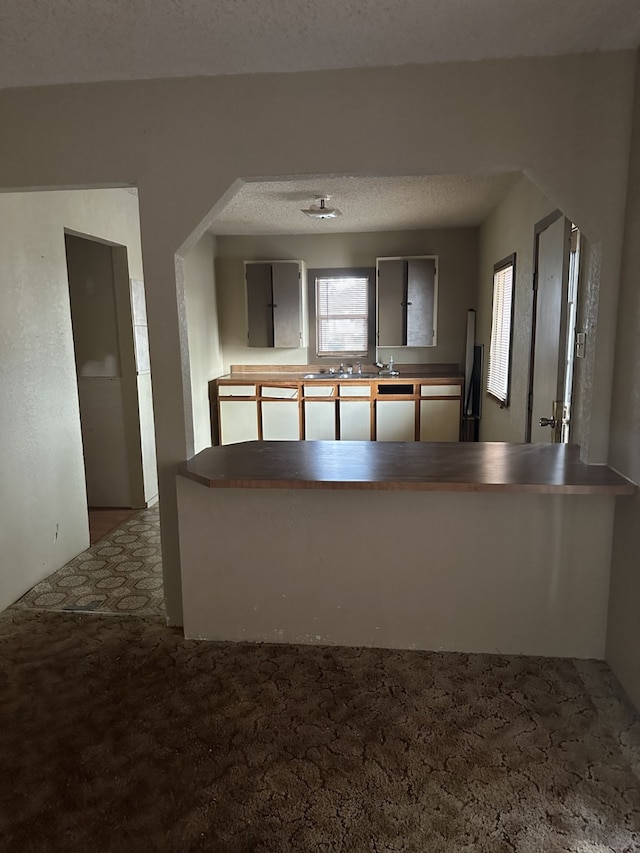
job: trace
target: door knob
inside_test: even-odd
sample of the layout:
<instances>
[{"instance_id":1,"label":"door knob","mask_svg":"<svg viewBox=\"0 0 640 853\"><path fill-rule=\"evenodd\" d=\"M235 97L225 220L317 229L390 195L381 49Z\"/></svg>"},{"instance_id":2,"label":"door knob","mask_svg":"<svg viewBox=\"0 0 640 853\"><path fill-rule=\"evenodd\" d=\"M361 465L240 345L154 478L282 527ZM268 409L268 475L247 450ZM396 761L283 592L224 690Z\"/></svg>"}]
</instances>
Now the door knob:
<instances>
[{"instance_id":1,"label":"door knob","mask_svg":"<svg viewBox=\"0 0 640 853\"><path fill-rule=\"evenodd\" d=\"M543 417L539 419L539 425L542 427L548 426L554 429L558 423L555 417Z\"/></svg>"}]
</instances>

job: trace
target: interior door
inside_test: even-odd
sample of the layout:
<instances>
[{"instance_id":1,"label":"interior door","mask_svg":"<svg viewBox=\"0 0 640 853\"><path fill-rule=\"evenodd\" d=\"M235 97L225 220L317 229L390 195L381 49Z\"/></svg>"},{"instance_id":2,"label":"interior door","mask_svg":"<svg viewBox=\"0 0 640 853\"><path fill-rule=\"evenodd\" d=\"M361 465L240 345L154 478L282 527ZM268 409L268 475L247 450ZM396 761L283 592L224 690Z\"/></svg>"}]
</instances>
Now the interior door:
<instances>
[{"instance_id":1,"label":"interior door","mask_svg":"<svg viewBox=\"0 0 640 853\"><path fill-rule=\"evenodd\" d=\"M563 406L564 390L570 248L571 244L571 223L558 211L536 225L535 236L534 302L529 404L528 441L535 443L558 442L562 441Z\"/></svg>"}]
</instances>

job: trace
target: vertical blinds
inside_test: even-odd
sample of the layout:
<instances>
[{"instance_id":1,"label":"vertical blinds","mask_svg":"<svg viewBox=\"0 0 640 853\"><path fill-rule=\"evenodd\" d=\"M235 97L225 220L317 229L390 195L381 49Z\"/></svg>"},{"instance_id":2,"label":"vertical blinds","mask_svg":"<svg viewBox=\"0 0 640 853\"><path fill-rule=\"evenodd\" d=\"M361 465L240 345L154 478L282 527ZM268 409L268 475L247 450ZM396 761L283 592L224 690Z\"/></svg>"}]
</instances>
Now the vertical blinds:
<instances>
[{"instance_id":1,"label":"vertical blinds","mask_svg":"<svg viewBox=\"0 0 640 853\"><path fill-rule=\"evenodd\" d=\"M368 349L368 277L323 277L316 280L317 355L338 355L342 354L365 355Z\"/></svg>"},{"instance_id":2,"label":"vertical blinds","mask_svg":"<svg viewBox=\"0 0 640 853\"><path fill-rule=\"evenodd\" d=\"M496 269L494 273L492 324L487 385L487 392L502 404L506 405L508 401L511 333L512 318L514 261L510 261L507 265Z\"/></svg>"}]
</instances>

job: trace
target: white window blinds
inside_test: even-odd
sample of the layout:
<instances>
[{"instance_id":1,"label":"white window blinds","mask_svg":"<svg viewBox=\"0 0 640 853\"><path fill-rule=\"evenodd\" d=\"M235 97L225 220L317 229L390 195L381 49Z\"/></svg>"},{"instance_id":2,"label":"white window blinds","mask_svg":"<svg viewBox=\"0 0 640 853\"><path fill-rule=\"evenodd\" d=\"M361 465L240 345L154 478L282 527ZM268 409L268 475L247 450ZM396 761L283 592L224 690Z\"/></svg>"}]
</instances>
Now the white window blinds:
<instances>
[{"instance_id":1,"label":"white window blinds","mask_svg":"<svg viewBox=\"0 0 640 853\"><path fill-rule=\"evenodd\" d=\"M368 297L369 283L367 277L318 277L316 284L317 355L366 355L368 348Z\"/></svg>"},{"instance_id":2,"label":"white window blinds","mask_svg":"<svg viewBox=\"0 0 640 853\"><path fill-rule=\"evenodd\" d=\"M492 323L487 386L487 392L503 406L508 405L509 389L510 354L513 308L513 292L515 261L515 254L496 265L494 269Z\"/></svg>"}]
</instances>

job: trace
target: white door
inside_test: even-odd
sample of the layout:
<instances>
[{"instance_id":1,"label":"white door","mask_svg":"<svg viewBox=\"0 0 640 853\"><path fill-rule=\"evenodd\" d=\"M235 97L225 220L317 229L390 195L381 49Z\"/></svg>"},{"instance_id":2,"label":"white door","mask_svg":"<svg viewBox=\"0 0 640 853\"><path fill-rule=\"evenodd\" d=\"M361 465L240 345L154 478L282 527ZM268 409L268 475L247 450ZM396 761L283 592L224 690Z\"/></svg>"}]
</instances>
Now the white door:
<instances>
[{"instance_id":1,"label":"white door","mask_svg":"<svg viewBox=\"0 0 640 853\"><path fill-rule=\"evenodd\" d=\"M369 400L340 400L339 407L340 440L352 440L367 441L371 440L371 404Z\"/></svg>"},{"instance_id":2,"label":"white door","mask_svg":"<svg viewBox=\"0 0 640 853\"><path fill-rule=\"evenodd\" d=\"M416 425L416 402L412 400L376 400L376 441L415 441Z\"/></svg>"},{"instance_id":3,"label":"white door","mask_svg":"<svg viewBox=\"0 0 640 853\"><path fill-rule=\"evenodd\" d=\"M529 440L534 443L560 442L562 438L563 406L565 391L565 356L567 345L567 331L569 264L571 240L571 223L559 213L536 225L536 248L534 280L533 346L531 365L529 408Z\"/></svg>"}]
</instances>

